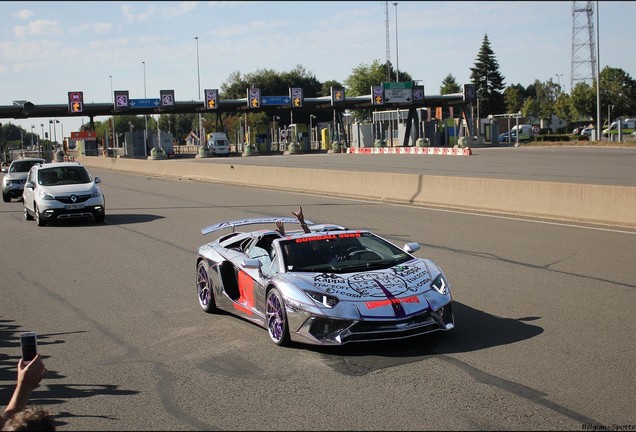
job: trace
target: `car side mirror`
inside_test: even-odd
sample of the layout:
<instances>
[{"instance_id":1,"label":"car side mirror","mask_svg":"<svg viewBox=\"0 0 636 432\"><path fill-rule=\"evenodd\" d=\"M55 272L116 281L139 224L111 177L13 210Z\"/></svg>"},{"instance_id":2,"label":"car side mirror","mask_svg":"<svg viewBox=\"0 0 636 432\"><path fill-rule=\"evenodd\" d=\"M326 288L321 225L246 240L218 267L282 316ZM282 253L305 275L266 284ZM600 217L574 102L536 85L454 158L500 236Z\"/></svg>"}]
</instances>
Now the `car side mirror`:
<instances>
[{"instance_id":1,"label":"car side mirror","mask_svg":"<svg viewBox=\"0 0 636 432\"><path fill-rule=\"evenodd\" d=\"M34 185L33 182L30 181L25 183L25 188L30 189L34 189Z\"/></svg>"},{"instance_id":2,"label":"car side mirror","mask_svg":"<svg viewBox=\"0 0 636 432\"><path fill-rule=\"evenodd\" d=\"M244 268L255 269L260 269L260 268L262 264L260 260L256 259L244 259L241 264Z\"/></svg>"},{"instance_id":3,"label":"car side mirror","mask_svg":"<svg viewBox=\"0 0 636 432\"><path fill-rule=\"evenodd\" d=\"M419 243L415 242L412 242L405 244L404 248L402 249L408 253L412 253L417 251L421 249L421 245Z\"/></svg>"},{"instance_id":4,"label":"car side mirror","mask_svg":"<svg viewBox=\"0 0 636 432\"><path fill-rule=\"evenodd\" d=\"M101 182L101 179L99 177L95 177L94 179L94 183L97 184Z\"/></svg>"}]
</instances>

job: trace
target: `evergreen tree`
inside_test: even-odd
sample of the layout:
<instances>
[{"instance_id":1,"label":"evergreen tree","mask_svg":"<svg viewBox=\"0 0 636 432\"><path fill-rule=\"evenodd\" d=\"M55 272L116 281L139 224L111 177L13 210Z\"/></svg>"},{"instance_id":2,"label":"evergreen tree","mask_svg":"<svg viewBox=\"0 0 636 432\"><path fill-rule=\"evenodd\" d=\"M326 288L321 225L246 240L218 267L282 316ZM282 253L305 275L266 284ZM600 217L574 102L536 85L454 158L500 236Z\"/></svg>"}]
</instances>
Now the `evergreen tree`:
<instances>
[{"instance_id":1,"label":"evergreen tree","mask_svg":"<svg viewBox=\"0 0 636 432\"><path fill-rule=\"evenodd\" d=\"M499 114L504 113L505 109L504 98L502 93L505 87L504 81L505 77L499 72L499 64L495 57L488 38L487 33L484 37L480 50L475 61L475 66L470 68L471 72L470 80L475 84L477 94L480 99L480 116L485 117L491 114Z\"/></svg>"},{"instance_id":2,"label":"evergreen tree","mask_svg":"<svg viewBox=\"0 0 636 432\"><path fill-rule=\"evenodd\" d=\"M440 88L440 95L459 93L461 92L461 88L454 77L450 72L444 79Z\"/></svg>"}]
</instances>

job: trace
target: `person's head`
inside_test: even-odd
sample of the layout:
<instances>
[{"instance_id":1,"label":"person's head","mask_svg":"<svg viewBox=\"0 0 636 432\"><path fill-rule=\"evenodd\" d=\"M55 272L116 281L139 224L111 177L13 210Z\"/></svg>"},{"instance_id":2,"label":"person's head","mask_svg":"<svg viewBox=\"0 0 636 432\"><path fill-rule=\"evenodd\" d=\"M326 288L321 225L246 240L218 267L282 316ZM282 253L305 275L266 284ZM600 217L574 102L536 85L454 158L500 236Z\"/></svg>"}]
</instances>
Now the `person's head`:
<instances>
[{"instance_id":1,"label":"person's head","mask_svg":"<svg viewBox=\"0 0 636 432\"><path fill-rule=\"evenodd\" d=\"M2 430L5 431L55 431L56 429L53 418L48 410L36 407L27 407L17 412L7 419Z\"/></svg>"}]
</instances>

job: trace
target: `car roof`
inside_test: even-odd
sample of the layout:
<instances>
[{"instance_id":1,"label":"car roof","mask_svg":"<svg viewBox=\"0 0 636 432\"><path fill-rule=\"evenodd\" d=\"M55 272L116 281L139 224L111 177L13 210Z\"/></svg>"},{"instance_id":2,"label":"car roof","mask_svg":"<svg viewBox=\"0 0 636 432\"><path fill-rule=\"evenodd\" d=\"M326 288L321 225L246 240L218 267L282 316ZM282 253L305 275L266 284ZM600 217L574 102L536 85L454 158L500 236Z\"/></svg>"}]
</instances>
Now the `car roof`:
<instances>
[{"instance_id":1,"label":"car roof","mask_svg":"<svg viewBox=\"0 0 636 432\"><path fill-rule=\"evenodd\" d=\"M42 167L49 168L65 167L72 166L79 166L83 167L82 163L76 162L50 162L52 163L47 163Z\"/></svg>"},{"instance_id":2,"label":"car roof","mask_svg":"<svg viewBox=\"0 0 636 432\"><path fill-rule=\"evenodd\" d=\"M11 163L20 162L30 162L32 161L44 163L46 162L45 159L41 158L37 158L27 157L26 158L22 158L13 160Z\"/></svg>"}]
</instances>

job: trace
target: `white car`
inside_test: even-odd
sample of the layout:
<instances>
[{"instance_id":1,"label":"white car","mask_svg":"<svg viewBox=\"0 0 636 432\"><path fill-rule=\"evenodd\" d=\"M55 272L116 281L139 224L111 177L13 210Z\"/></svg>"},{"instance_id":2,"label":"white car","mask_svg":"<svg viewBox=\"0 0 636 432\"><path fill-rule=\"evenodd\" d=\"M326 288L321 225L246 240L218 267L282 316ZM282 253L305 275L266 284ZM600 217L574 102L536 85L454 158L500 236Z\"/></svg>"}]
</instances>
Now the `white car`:
<instances>
[{"instance_id":1,"label":"white car","mask_svg":"<svg viewBox=\"0 0 636 432\"><path fill-rule=\"evenodd\" d=\"M584 128L580 133L581 136L586 136L591 137L592 133L595 129L596 128L591 128L587 127L589 128Z\"/></svg>"},{"instance_id":2,"label":"white car","mask_svg":"<svg viewBox=\"0 0 636 432\"><path fill-rule=\"evenodd\" d=\"M23 158L12 161L8 168L3 167L1 171L6 173L2 181L2 194L4 202L10 202L12 198L21 198L23 193L24 186L27 175L32 166L36 164L43 164L47 161L41 158Z\"/></svg>"},{"instance_id":3,"label":"white car","mask_svg":"<svg viewBox=\"0 0 636 432\"><path fill-rule=\"evenodd\" d=\"M77 162L60 162L33 166L27 176L23 194L24 216L26 220L36 220L38 226L44 226L49 222L73 219L94 218L99 224L105 220L105 201L103 193L97 185L101 181L98 176L93 179L85 167Z\"/></svg>"}]
</instances>

